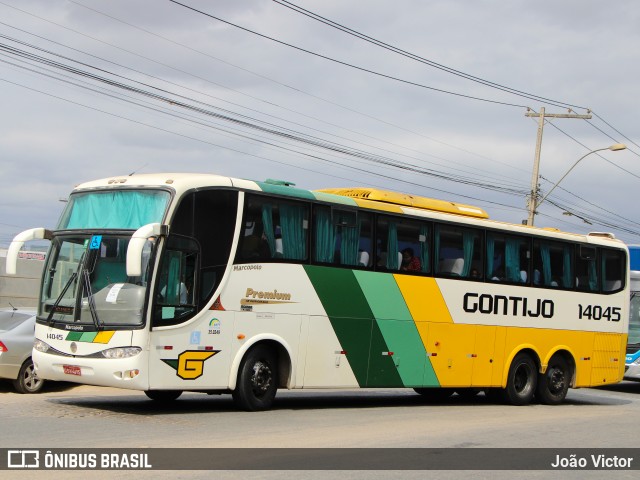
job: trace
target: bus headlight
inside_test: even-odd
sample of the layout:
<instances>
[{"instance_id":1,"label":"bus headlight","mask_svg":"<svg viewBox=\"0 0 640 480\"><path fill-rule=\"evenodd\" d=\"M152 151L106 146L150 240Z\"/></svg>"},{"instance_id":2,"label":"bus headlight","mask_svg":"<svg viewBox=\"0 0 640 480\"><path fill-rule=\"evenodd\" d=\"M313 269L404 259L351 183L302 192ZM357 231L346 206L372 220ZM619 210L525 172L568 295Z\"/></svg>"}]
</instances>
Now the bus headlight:
<instances>
[{"instance_id":1,"label":"bus headlight","mask_svg":"<svg viewBox=\"0 0 640 480\"><path fill-rule=\"evenodd\" d=\"M46 353L49 349L50 348L48 344L36 338L34 341L33 347L36 351L44 353Z\"/></svg>"},{"instance_id":2,"label":"bus headlight","mask_svg":"<svg viewBox=\"0 0 640 480\"><path fill-rule=\"evenodd\" d=\"M139 347L117 347L101 351L102 355L106 358L113 359L119 359L132 357L140 353L142 349Z\"/></svg>"}]
</instances>

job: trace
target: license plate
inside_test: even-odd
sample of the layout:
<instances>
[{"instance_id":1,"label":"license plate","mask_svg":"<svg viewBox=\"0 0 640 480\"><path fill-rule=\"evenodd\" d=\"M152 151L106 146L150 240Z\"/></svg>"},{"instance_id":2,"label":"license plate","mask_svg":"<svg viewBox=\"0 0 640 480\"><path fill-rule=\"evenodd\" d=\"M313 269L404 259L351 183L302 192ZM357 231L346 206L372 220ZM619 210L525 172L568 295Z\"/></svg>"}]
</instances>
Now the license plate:
<instances>
[{"instance_id":1,"label":"license plate","mask_svg":"<svg viewBox=\"0 0 640 480\"><path fill-rule=\"evenodd\" d=\"M81 376L81 368L78 366L63 365L63 370L65 374L80 376Z\"/></svg>"}]
</instances>

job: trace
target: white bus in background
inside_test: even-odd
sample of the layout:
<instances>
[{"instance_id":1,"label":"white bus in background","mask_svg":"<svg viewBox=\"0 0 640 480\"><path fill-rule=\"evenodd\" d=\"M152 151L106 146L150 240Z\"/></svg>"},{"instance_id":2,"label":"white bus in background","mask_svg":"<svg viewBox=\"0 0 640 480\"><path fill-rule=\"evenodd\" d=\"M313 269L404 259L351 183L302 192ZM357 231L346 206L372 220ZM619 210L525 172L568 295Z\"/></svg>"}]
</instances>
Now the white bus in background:
<instances>
[{"instance_id":1,"label":"white bus in background","mask_svg":"<svg viewBox=\"0 0 640 480\"><path fill-rule=\"evenodd\" d=\"M629 333L626 357L625 362L625 370L624 379L629 380L640 381L640 246L636 245L629 246L630 260L630 304Z\"/></svg>"},{"instance_id":2,"label":"white bus in background","mask_svg":"<svg viewBox=\"0 0 640 480\"><path fill-rule=\"evenodd\" d=\"M41 378L139 390L156 400L174 400L184 391L231 394L239 407L250 411L270 408L278 388L412 388L423 397L440 399L453 394L474 395L481 390L519 406L536 399L545 405L563 402L568 389L617 383L623 378L629 316L628 249L610 234L581 235L492 221L481 208L368 188L303 190L281 181L251 181L213 175L172 173L127 176L87 182L74 188L56 230L32 229L15 237L7 257L7 273L15 273L15 259L25 241L46 238L52 240L41 286L33 359Z\"/></svg>"}]
</instances>

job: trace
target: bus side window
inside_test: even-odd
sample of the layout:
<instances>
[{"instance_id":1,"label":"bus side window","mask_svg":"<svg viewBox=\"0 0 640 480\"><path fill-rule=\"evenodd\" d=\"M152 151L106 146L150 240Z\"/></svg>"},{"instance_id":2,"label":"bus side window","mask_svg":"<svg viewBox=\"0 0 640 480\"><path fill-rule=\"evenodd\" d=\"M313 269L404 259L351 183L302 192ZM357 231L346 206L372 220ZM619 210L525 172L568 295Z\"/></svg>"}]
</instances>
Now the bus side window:
<instances>
[{"instance_id":1,"label":"bus side window","mask_svg":"<svg viewBox=\"0 0 640 480\"><path fill-rule=\"evenodd\" d=\"M194 295L195 278L198 266L198 254L193 241L170 237L169 245L165 250L162 257L156 290L156 304L154 312L154 326L169 325L185 321L196 312L196 302Z\"/></svg>"},{"instance_id":2,"label":"bus side window","mask_svg":"<svg viewBox=\"0 0 640 480\"><path fill-rule=\"evenodd\" d=\"M471 272L478 271L482 268L484 254L482 246L482 239L479 231L475 229L469 228L445 225L436 225L434 242L435 246L436 273L441 275L468 278L474 278Z\"/></svg>"},{"instance_id":3,"label":"bus side window","mask_svg":"<svg viewBox=\"0 0 640 480\"><path fill-rule=\"evenodd\" d=\"M576 256L576 288L581 291L598 291L599 284L598 277L597 252L596 248L594 247L583 245L579 245L577 249L578 253Z\"/></svg>"},{"instance_id":4,"label":"bus side window","mask_svg":"<svg viewBox=\"0 0 640 480\"><path fill-rule=\"evenodd\" d=\"M367 268L372 265L372 229L371 214L349 210L318 205L314 207L313 229L313 262L353 267Z\"/></svg>"},{"instance_id":5,"label":"bus side window","mask_svg":"<svg viewBox=\"0 0 640 480\"><path fill-rule=\"evenodd\" d=\"M247 194L245 202L244 229L241 238L236 260L241 263L267 261L274 259L281 260L307 261L308 256L309 208L305 203Z\"/></svg>"},{"instance_id":6,"label":"bus side window","mask_svg":"<svg viewBox=\"0 0 640 480\"><path fill-rule=\"evenodd\" d=\"M519 237L495 232L488 232L486 239L486 278L491 281L503 281L518 284L528 284L529 276L529 240L523 237Z\"/></svg>"},{"instance_id":7,"label":"bus side window","mask_svg":"<svg viewBox=\"0 0 640 480\"><path fill-rule=\"evenodd\" d=\"M397 271L404 273L430 273L431 264L429 247L431 243L430 230L430 225L425 222L397 217L379 215L377 223L377 231L378 237L377 244L378 268L382 270Z\"/></svg>"},{"instance_id":8,"label":"bus side window","mask_svg":"<svg viewBox=\"0 0 640 480\"><path fill-rule=\"evenodd\" d=\"M602 264L601 268L602 290L604 292L612 293L621 290L624 285L624 281L625 275L623 275L625 268L625 257L623 252L615 250L603 248L601 252L601 260Z\"/></svg>"},{"instance_id":9,"label":"bus side window","mask_svg":"<svg viewBox=\"0 0 640 480\"><path fill-rule=\"evenodd\" d=\"M573 288L575 276L573 268L574 245L569 243L559 242L552 242L544 240L534 240L534 277L533 281L534 285L539 285L554 288Z\"/></svg>"}]
</instances>

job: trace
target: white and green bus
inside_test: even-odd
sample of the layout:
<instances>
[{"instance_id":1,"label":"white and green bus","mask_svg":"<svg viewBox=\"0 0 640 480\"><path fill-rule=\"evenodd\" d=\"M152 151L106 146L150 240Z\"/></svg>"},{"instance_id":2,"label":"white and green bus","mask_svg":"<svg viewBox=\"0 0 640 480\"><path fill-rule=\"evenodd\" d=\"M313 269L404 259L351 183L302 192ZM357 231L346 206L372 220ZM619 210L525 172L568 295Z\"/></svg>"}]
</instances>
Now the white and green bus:
<instances>
[{"instance_id":1,"label":"white and green bus","mask_svg":"<svg viewBox=\"0 0 640 480\"><path fill-rule=\"evenodd\" d=\"M515 405L563 402L568 389L609 384L622 380L629 318L628 248L609 234L580 235L492 221L481 208L367 188L307 191L282 181L259 182L205 174L166 174L117 177L84 183L74 188L56 230L32 229L15 236L7 257L7 273L15 271L15 258L25 241L44 238L52 241L41 285L33 358L41 378L144 391L153 400L172 400L185 391L232 394L239 408L257 410L270 408L278 388L410 388L430 399L485 391Z\"/></svg>"}]
</instances>

